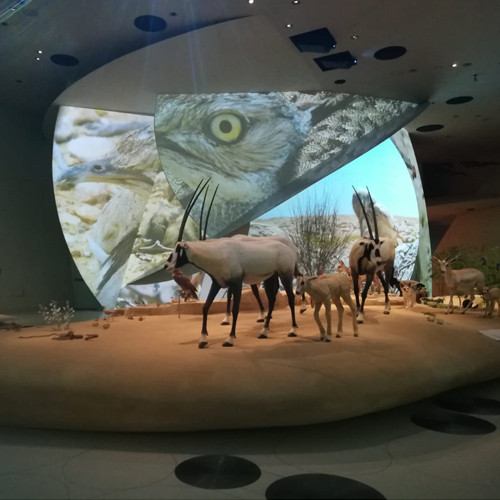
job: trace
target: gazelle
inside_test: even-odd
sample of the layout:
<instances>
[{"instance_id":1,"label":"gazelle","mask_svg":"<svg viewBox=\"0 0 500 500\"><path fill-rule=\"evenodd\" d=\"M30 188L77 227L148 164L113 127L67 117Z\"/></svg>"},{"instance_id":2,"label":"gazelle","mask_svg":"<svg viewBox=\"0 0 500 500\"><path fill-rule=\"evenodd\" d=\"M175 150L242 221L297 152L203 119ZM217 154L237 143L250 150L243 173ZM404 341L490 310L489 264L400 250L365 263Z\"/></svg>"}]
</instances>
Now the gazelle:
<instances>
[{"instance_id":1,"label":"gazelle","mask_svg":"<svg viewBox=\"0 0 500 500\"><path fill-rule=\"evenodd\" d=\"M198 241L181 241L187 218L199 196L207 188L208 180L198 185L185 211L176 244L164 267L171 273L174 269L190 263L207 273L212 278L212 284L203 308L203 318L199 348L207 347L207 316L212 303L221 288L227 288L233 293L233 303L232 312L233 320L230 333L222 346L231 347L234 343L243 283L256 284L263 282L269 304L269 309L259 338L267 338L271 316L275 304L279 277L286 291L291 314L292 327L288 334L289 337L296 337L295 304L293 286L294 275L298 274L297 267L297 251L282 242L275 239L258 237L205 239ZM210 208L205 223L204 239L206 237L206 229Z\"/></svg>"},{"instance_id":2,"label":"gazelle","mask_svg":"<svg viewBox=\"0 0 500 500\"><path fill-rule=\"evenodd\" d=\"M438 264L440 270L443 274L446 286L450 295L448 306L446 310L446 314L453 313L453 296L458 294L469 295L469 300L468 304L462 311L462 315L472 306L474 299L474 290L477 289L482 295L485 284L485 277L483 272L474 268L468 268L452 270L450 264L457 259L458 256L450 257L446 259L440 259L433 256L432 260Z\"/></svg>"},{"instance_id":3,"label":"gazelle","mask_svg":"<svg viewBox=\"0 0 500 500\"><path fill-rule=\"evenodd\" d=\"M375 216L375 211L372 198L368 190L373 217L374 233L373 232L364 206L358 195L358 199L363 212L370 237L361 237L352 246L349 257L349 265L351 272L357 309L357 323L364 323L364 306L369 288L376 274L380 280L384 289L385 299L385 303L384 314L390 314L390 301L388 295L389 284L393 278L395 253L395 244L390 238L379 238L377 220ZM362 291L362 297L360 302L359 295L359 275L366 275L365 285Z\"/></svg>"}]
</instances>

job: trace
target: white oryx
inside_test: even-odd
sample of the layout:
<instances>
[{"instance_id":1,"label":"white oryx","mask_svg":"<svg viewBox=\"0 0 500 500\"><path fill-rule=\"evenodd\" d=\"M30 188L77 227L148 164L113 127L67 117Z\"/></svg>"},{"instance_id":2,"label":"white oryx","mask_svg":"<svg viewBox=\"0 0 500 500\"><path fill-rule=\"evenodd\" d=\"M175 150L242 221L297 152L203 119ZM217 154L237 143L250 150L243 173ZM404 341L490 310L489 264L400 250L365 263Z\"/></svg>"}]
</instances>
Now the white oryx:
<instances>
[{"instance_id":1,"label":"white oryx","mask_svg":"<svg viewBox=\"0 0 500 500\"><path fill-rule=\"evenodd\" d=\"M178 239L173 251L167 260L165 267L169 272L186 264L191 263L208 274L212 279L212 284L203 308L203 319L199 349L207 346L207 317L210 306L221 288L228 288L233 295L233 303L232 312L233 320L230 334L222 346L227 347L233 346L236 335L236 325L238 316L243 283L256 284L263 282L269 304L269 309L259 338L267 338L271 316L275 304L279 278L286 291L291 313L292 327L287 336L296 337L295 304L293 288L294 275L298 274L297 267L297 251L277 239L256 237L204 239L200 241L181 241L186 220L197 199L207 186L209 179L204 184L200 182L187 207L180 227Z\"/></svg>"},{"instance_id":2,"label":"white oryx","mask_svg":"<svg viewBox=\"0 0 500 500\"><path fill-rule=\"evenodd\" d=\"M337 273L335 274L316 276L301 276L297 277L297 284L296 291L297 295L301 295L306 292L310 295L314 302L314 318L320 330L320 340L330 342L332 334L331 321L331 303L333 302L337 308L338 318L337 332L336 337L342 337L343 317L344 308L341 301L341 297L344 300L351 310L352 315L354 336L358 336L358 327L356 319L356 309L350 294L351 282L347 274ZM326 331L321 322L319 314L322 305L324 305L327 325Z\"/></svg>"},{"instance_id":3,"label":"white oryx","mask_svg":"<svg viewBox=\"0 0 500 500\"><path fill-rule=\"evenodd\" d=\"M458 256L450 257L446 259L440 259L433 256L432 258L438 265L441 272L443 273L446 286L450 295L448 306L446 310L446 314L453 313L454 306L453 303L453 296L457 294L469 295L469 304L462 310L462 315L472 306L474 299L474 290L477 289L481 295L485 284L485 277L483 272L474 268L468 268L452 270L450 264L457 259Z\"/></svg>"},{"instance_id":4,"label":"white oryx","mask_svg":"<svg viewBox=\"0 0 500 500\"><path fill-rule=\"evenodd\" d=\"M364 206L358 195L358 199L363 212L370 237L360 237L352 246L349 257L349 265L351 272L357 309L357 323L364 323L364 306L368 291L376 273L384 289L385 299L385 303L384 314L390 314L390 303L388 295L389 285L393 279L395 252L395 242L390 238L379 238L377 219L375 215L375 210L372 198L368 190L373 217L374 233L373 232ZM366 275L365 285L362 291L362 297L360 302L359 295L359 275Z\"/></svg>"},{"instance_id":5,"label":"white oryx","mask_svg":"<svg viewBox=\"0 0 500 500\"><path fill-rule=\"evenodd\" d=\"M251 289L259 307L260 312L256 322L265 322L266 312L260 296L259 287L261 285L255 284L251 284ZM228 289L226 310L225 315L220 324L223 325L230 325L231 310L232 294L231 289ZM259 238L274 239L279 241L291 247L295 253L297 250L295 244L290 239L283 236L263 236ZM256 237L240 234L235 234L231 238L243 240L247 239L251 240ZM305 297L302 293L302 305L301 312L306 309L306 302ZM278 291L279 284L276 290Z\"/></svg>"}]
</instances>

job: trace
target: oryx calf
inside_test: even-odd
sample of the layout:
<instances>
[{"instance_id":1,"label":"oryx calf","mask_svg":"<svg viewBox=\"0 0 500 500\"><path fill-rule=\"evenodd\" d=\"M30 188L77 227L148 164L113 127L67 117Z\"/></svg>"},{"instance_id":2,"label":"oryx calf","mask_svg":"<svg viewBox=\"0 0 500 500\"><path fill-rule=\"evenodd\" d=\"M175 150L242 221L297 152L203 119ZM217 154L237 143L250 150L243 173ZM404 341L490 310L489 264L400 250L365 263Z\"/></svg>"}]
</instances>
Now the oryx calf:
<instances>
[{"instance_id":1,"label":"oryx calf","mask_svg":"<svg viewBox=\"0 0 500 500\"><path fill-rule=\"evenodd\" d=\"M459 256L455 256L444 259L440 259L436 257L431 257L439 266L440 271L443 273L445 281L450 297L446 313L453 313L453 296L457 294L468 295L470 300L467 306L463 309L462 314L471 307L474 300L474 290L476 289L482 294L485 283L485 277L482 271L474 268L468 268L452 270L450 264Z\"/></svg>"},{"instance_id":2,"label":"oryx calf","mask_svg":"<svg viewBox=\"0 0 500 500\"><path fill-rule=\"evenodd\" d=\"M498 315L500 318L500 288L495 286L496 287L484 287L482 295L485 302L485 312L484 317L492 317L496 302L498 309Z\"/></svg>"},{"instance_id":3,"label":"oryx calf","mask_svg":"<svg viewBox=\"0 0 500 500\"><path fill-rule=\"evenodd\" d=\"M358 327L356 319L356 309L350 294L350 279L345 274L339 273L334 274L317 276L301 276L297 277L297 286L296 291L297 295L307 292L314 301L314 317L320 331L320 340L330 342L332 334L331 323L331 306L332 300L336 307L338 315L337 337L341 337L342 333L343 317L344 308L341 302L341 298L344 300L351 310L353 321L353 328L354 336L358 336ZM324 305L327 325L326 332L319 317L319 312L322 305Z\"/></svg>"}]
</instances>

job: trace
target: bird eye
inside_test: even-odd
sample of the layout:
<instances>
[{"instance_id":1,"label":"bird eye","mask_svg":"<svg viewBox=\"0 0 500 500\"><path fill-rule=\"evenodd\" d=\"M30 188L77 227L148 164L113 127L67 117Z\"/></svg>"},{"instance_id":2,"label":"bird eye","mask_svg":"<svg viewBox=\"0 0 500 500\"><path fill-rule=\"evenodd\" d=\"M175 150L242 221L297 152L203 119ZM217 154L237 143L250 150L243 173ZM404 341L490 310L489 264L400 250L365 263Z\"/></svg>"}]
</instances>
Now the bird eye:
<instances>
[{"instance_id":1,"label":"bird eye","mask_svg":"<svg viewBox=\"0 0 500 500\"><path fill-rule=\"evenodd\" d=\"M92 168L95 172L101 172L105 170L103 169L105 169L103 165L99 164L95 164Z\"/></svg>"},{"instance_id":2,"label":"bird eye","mask_svg":"<svg viewBox=\"0 0 500 500\"><path fill-rule=\"evenodd\" d=\"M246 129L246 122L242 115L232 110L221 110L209 116L206 125L206 131L208 135L218 142L227 144L234 143L242 139Z\"/></svg>"}]
</instances>

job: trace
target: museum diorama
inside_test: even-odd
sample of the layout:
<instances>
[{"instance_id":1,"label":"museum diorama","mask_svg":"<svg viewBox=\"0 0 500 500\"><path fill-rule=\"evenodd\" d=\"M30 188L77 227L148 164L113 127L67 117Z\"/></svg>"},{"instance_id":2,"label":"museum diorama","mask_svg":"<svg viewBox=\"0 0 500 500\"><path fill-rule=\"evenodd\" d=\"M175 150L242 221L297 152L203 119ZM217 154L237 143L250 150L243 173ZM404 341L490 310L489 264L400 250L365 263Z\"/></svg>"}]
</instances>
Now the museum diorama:
<instances>
[{"instance_id":1,"label":"museum diorama","mask_svg":"<svg viewBox=\"0 0 500 500\"><path fill-rule=\"evenodd\" d=\"M5 360L0 366L0 424L63 429L123 431L180 431L301 425L339 420L397 406L464 385L500 377L500 251L451 246L433 254L422 180L406 125L425 108L426 104L328 91L293 91L156 93L153 100L129 110L105 105L94 90L126 64L139 66L162 42L122 57L70 86L56 102L52 165L53 189L61 229L78 274L101 306L90 319L76 321L75 304L53 300L39 306L39 323L28 325L3 321L0 341ZM200 38L213 43L214 26L200 30ZM189 36L179 35L174 43L189 45Z\"/></svg>"}]
</instances>

